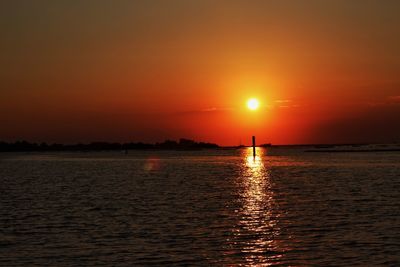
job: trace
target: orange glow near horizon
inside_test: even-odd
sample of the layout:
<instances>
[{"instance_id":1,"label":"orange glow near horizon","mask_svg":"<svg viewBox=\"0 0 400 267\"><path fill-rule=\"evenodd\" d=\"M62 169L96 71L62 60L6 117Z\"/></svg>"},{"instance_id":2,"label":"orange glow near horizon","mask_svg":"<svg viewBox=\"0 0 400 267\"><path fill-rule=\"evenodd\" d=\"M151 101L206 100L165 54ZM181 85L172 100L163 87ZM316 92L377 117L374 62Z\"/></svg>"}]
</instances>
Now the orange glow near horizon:
<instances>
[{"instance_id":1,"label":"orange glow near horizon","mask_svg":"<svg viewBox=\"0 0 400 267\"><path fill-rule=\"evenodd\" d=\"M50 8L46 3L36 3L28 7L9 0L4 6L0 22L3 37L0 46L0 56L5 63L0 68L0 142L21 140L69 143L100 141L133 142L140 141L153 143L182 137L225 145L249 144L251 135L256 135L258 143L287 144L310 143L398 142L400 134L400 79L398 73L400 58L398 50L400 17L396 12L400 7L400 2L361 4L357 2L299 1L288 4L278 1L166 1L156 0L150 4L145 1L123 1L110 5L100 1L92 4L76 3L68 5L53 1ZM257 97L258 104L245 105L249 97Z\"/></svg>"}]
</instances>

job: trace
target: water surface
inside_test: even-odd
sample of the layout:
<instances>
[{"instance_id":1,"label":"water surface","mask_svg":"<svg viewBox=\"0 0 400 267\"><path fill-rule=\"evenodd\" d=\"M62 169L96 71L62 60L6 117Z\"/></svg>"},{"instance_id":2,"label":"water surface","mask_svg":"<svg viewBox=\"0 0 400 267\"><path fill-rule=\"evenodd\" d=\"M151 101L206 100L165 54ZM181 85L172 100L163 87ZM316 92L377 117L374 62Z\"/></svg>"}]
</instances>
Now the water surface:
<instances>
[{"instance_id":1,"label":"water surface","mask_svg":"<svg viewBox=\"0 0 400 267\"><path fill-rule=\"evenodd\" d=\"M400 153L337 153L333 154L305 153L301 150L278 149L258 150L258 156L254 160L249 149L237 150L183 151L149 151L131 152L127 155L118 152L102 153L58 153L0 154L0 266L109 266L166 265L267 266L400 266Z\"/></svg>"}]
</instances>

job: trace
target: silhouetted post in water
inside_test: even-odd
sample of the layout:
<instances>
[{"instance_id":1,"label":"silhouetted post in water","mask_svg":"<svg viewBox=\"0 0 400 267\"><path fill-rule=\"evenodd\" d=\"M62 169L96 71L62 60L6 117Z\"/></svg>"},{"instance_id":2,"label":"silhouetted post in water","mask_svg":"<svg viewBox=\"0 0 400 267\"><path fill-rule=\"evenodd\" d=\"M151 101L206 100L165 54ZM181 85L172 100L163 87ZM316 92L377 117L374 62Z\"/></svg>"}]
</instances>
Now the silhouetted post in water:
<instances>
[{"instance_id":1,"label":"silhouetted post in water","mask_svg":"<svg viewBox=\"0 0 400 267\"><path fill-rule=\"evenodd\" d=\"M255 136L252 136L252 140L253 152L253 157L255 160L256 155L255 142Z\"/></svg>"}]
</instances>

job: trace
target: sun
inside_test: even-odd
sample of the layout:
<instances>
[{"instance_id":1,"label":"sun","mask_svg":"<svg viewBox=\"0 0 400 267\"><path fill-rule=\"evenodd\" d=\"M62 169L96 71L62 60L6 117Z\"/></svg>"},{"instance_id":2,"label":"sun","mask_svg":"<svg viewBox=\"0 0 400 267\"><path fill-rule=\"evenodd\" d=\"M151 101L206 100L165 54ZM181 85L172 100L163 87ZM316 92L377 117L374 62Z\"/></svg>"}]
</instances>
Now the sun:
<instances>
[{"instance_id":1,"label":"sun","mask_svg":"<svg viewBox=\"0 0 400 267\"><path fill-rule=\"evenodd\" d=\"M252 98L247 101L247 106L250 110L254 110L258 109L259 105L259 103L258 99L254 98Z\"/></svg>"}]
</instances>

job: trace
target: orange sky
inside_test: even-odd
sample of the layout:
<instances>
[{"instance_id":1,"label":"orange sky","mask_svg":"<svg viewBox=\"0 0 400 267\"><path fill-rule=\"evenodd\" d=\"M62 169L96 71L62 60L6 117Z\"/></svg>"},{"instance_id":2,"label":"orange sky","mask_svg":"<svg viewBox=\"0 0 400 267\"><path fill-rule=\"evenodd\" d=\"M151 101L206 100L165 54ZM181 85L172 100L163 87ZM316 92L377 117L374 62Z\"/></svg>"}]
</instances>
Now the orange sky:
<instances>
[{"instance_id":1,"label":"orange sky","mask_svg":"<svg viewBox=\"0 0 400 267\"><path fill-rule=\"evenodd\" d=\"M42 1L2 1L0 5L0 32L2 39L0 46L0 140L10 141L19 140L58 142L119 141L141 141L152 142L183 137L229 145L250 142L250 135L256 134L260 143L271 142L275 144L363 142L400 142L400 128L397 124L400 114L400 34L400 1L374 1L370 0L348 1L264 1L260 0L240 1L209 0L189 1ZM258 112L249 112L244 105L249 97L258 97L262 105Z\"/></svg>"}]
</instances>

